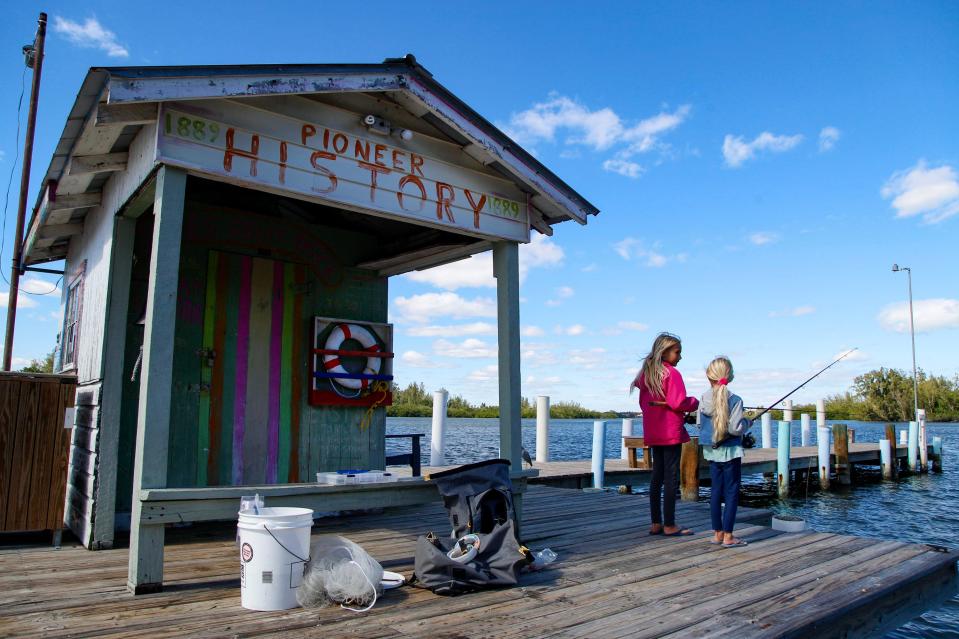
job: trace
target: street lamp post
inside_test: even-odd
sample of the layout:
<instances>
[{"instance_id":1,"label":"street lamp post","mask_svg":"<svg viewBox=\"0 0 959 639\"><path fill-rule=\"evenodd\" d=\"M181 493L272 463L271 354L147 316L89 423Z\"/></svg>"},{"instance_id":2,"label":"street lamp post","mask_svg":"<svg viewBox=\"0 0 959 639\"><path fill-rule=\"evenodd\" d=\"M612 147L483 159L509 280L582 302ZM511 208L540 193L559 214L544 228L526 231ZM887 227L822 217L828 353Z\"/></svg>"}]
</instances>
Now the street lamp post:
<instances>
[{"instance_id":1,"label":"street lamp post","mask_svg":"<svg viewBox=\"0 0 959 639\"><path fill-rule=\"evenodd\" d=\"M911 279L911 267L902 267L894 263L892 267L892 272L907 271L909 302L909 309L910 329L912 344L913 377L914 387L914 413L916 422L919 423L918 394L918 381L916 364L914 323Z\"/></svg>"}]
</instances>

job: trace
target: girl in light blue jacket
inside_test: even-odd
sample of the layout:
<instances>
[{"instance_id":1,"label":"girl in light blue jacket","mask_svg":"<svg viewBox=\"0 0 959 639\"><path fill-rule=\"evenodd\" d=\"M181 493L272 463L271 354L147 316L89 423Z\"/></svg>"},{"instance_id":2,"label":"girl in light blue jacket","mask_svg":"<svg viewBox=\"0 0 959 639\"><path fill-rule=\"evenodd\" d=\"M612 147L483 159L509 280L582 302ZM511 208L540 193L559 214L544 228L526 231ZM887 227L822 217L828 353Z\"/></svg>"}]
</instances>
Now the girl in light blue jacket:
<instances>
[{"instance_id":1,"label":"girl in light blue jacket","mask_svg":"<svg viewBox=\"0 0 959 639\"><path fill-rule=\"evenodd\" d=\"M733 379L733 366L728 358L721 356L714 359L705 370L711 387L702 397L700 402L701 420L700 442L705 459L709 461L712 484L711 491L711 517L714 536L711 542L727 548L747 545L747 542L734 536L733 531L738 503L741 477L741 464L743 455L742 436L751 426L751 421L743 416L743 399L728 391L728 385ZM721 508L725 501L725 509Z\"/></svg>"}]
</instances>

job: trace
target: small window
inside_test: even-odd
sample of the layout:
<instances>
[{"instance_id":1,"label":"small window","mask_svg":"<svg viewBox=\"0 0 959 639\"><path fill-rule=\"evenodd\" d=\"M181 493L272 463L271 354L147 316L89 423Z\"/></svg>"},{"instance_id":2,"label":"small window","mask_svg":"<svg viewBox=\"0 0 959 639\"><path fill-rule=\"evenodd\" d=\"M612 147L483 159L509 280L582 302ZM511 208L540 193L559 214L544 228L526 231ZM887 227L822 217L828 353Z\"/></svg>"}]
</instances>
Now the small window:
<instances>
[{"instance_id":1,"label":"small window","mask_svg":"<svg viewBox=\"0 0 959 639\"><path fill-rule=\"evenodd\" d=\"M78 334L80 323L83 275L82 273L73 280L68 289L64 314L64 324L61 342L61 370L71 369L76 367L77 346Z\"/></svg>"}]
</instances>

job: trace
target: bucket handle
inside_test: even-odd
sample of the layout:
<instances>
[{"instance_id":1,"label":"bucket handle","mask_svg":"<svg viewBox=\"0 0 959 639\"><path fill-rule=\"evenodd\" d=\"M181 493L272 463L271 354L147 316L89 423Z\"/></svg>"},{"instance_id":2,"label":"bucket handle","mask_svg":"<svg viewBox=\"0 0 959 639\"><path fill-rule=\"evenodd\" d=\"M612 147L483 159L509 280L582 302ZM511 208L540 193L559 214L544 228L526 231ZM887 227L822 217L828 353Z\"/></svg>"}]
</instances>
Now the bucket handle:
<instances>
[{"instance_id":1,"label":"bucket handle","mask_svg":"<svg viewBox=\"0 0 959 639\"><path fill-rule=\"evenodd\" d=\"M263 527L270 535L274 540L282 548L288 553L300 561L305 563L309 561L309 559L304 559L300 557L295 553L290 550L281 542L277 539L273 533L265 523Z\"/></svg>"}]
</instances>

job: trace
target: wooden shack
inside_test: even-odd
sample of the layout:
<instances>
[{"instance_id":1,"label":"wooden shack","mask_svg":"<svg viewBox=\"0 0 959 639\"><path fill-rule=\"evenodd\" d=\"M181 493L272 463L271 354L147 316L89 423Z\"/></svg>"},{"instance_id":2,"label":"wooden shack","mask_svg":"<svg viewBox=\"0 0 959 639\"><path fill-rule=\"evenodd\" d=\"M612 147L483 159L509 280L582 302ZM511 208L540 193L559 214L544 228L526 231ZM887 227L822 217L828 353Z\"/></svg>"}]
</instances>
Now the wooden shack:
<instances>
[{"instance_id":1,"label":"wooden shack","mask_svg":"<svg viewBox=\"0 0 959 639\"><path fill-rule=\"evenodd\" d=\"M163 526L166 522L234 515L242 486L296 486L297 499L344 508L403 502L397 486L337 495L308 487L318 471L384 466L385 407L390 401L392 334L387 318L389 276L439 265L492 249L497 284L501 453L520 472L518 245L568 219L582 224L598 210L523 149L442 86L411 56L372 64L92 68L85 77L42 185L25 240L25 264L64 260L64 317L57 371L76 373L78 384L65 521L89 549L112 547L115 529L129 518L131 534L130 588L139 592L162 585Z\"/></svg>"}]
</instances>

